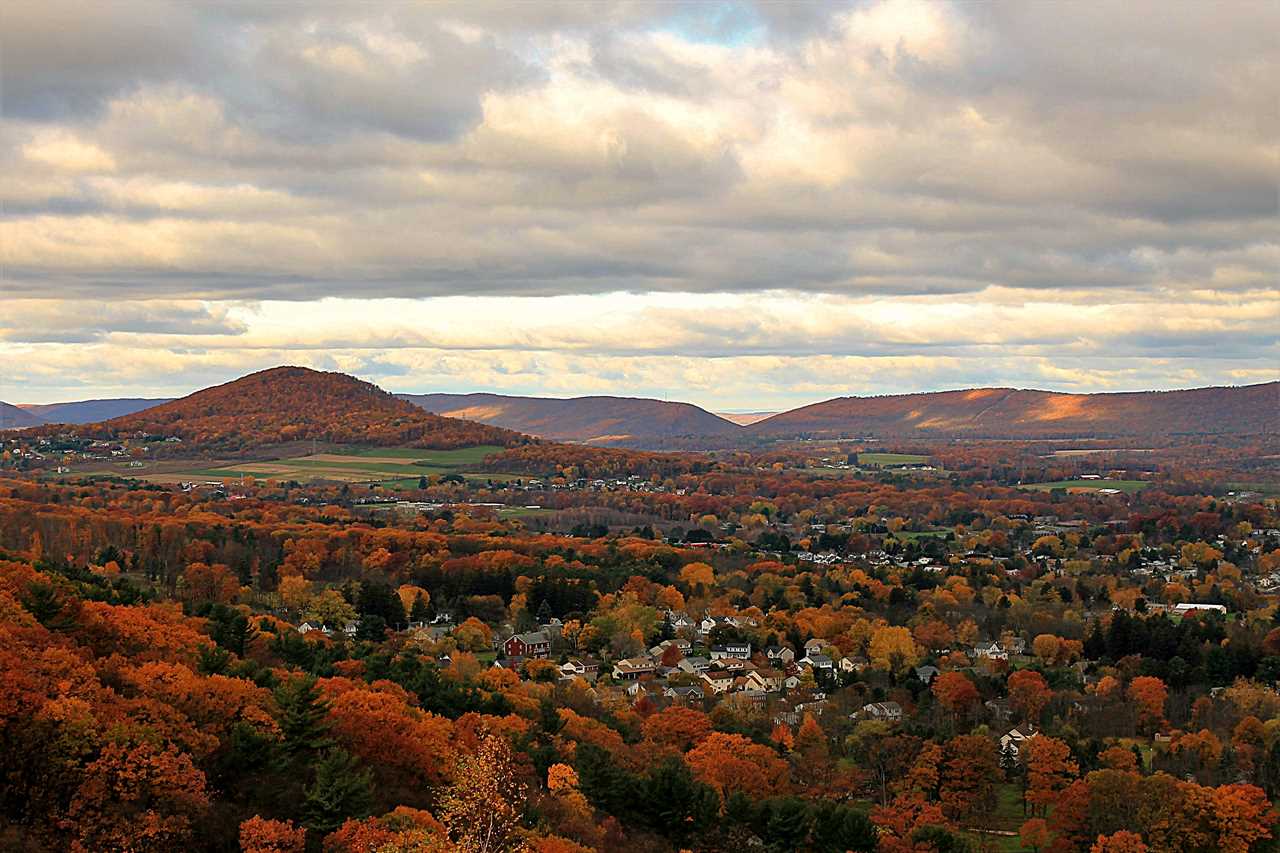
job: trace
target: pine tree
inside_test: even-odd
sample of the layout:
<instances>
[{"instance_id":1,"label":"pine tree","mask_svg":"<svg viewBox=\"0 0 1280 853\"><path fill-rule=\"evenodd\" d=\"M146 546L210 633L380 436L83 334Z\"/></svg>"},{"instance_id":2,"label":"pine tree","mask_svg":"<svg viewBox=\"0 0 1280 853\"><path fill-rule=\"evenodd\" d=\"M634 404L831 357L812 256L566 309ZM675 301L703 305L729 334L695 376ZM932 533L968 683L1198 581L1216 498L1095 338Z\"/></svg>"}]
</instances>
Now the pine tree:
<instances>
[{"instance_id":1,"label":"pine tree","mask_svg":"<svg viewBox=\"0 0 1280 853\"><path fill-rule=\"evenodd\" d=\"M305 791L303 810L306 826L319 832L328 833L338 828L347 818L365 818L372 812L372 776L370 771L361 768L357 760L344 750L333 748L326 752L316 766L315 780Z\"/></svg>"},{"instance_id":2,"label":"pine tree","mask_svg":"<svg viewBox=\"0 0 1280 853\"><path fill-rule=\"evenodd\" d=\"M328 735L329 726L327 721L328 705L321 694L314 678L310 676L289 680L276 689L275 698L280 711L278 721L282 735L281 749L289 759L295 759L316 753L331 747L332 741Z\"/></svg>"}]
</instances>

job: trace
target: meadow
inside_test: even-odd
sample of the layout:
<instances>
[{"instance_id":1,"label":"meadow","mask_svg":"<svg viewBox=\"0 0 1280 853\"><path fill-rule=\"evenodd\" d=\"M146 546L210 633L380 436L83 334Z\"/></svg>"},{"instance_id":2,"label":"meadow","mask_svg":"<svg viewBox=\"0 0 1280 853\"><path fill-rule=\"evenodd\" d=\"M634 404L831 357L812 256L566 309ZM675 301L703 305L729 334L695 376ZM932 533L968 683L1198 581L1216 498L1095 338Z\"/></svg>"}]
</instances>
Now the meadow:
<instances>
[{"instance_id":1,"label":"meadow","mask_svg":"<svg viewBox=\"0 0 1280 853\"><path fill-rule=\"evenodd\" d=\"M929 459L927 455L899 453L877 452L862 452L857 455L859 465L889 467L896 466L926 464Z\"/></svg>"},{"instance_id":2,"label":"meadow","mask_svg":"<svg viewBox=\"0 0 1280 853\"><path fill-rule=\"evenodd\" d=\"M1054 489L1067 489L1090 490L1113 489L1128 493L1139 491L1150 485L1149 481L1127 480L1084 480L1078 479L1039 483L1023 484L1018 488L1041 491L1050 491Z\"/></svg>"},{"instance_id":3,"label":"meadow","mask_svg":"<svg viewBox=\"0 0 1280 853\"><path fill-rule=\"evenodd\" d=\"M501 447L487 445L453 450L433 450L408 448L358 447L331 447L325 451L296 457L267 460L178 464L171 462L146 464L140 468L113 467L110 474L157 482L178 482L188 480L240 479L244 477L304 482L380 483L392 488L415 488L421 477L457 475L473 481L505 482L519 478L514 474L471 471L489 455L502 451Z\"/></svg>"}]
</instances>

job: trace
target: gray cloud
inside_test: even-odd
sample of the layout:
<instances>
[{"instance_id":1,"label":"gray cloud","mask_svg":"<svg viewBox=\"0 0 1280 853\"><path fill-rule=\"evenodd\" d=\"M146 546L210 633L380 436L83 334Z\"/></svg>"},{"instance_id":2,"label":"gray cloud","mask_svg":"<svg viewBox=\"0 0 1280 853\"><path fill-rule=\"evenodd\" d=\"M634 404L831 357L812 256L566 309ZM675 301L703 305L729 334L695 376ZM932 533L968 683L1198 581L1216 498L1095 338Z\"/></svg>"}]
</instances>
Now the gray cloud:
<instances>
[{"instance_id":1,"label":"gray cloud","mask_svg":"<svg viewBox=\"0 0 1280 853\"><path fill-rule=\"evenodd\" d=\"M111 301L102 312L55 307L0 326L0 339L15 342L95 341L140 334L237 337L242 331L221 306L222 301L397 297L791 292L892 300L926 294L963 305L996 288L1051 302L1060 293L1083 305L1159 302L1197 312L1201 294L1275 293L1280 251L1276 241L1280 6L1263 0L1222 5L853 2L849 3L407 3L327 5L150 2L84 3L11 2L2 9L0 195L6 217L1 298L71 306ZM787 334L747 317L662 318L682 332L670 357L784 356L990 358L989 345L938 333L932 340ZM1025 338L1006 329L999 340L1086 359L1168 357L1275 366L1275 329L1171 325L1163 329ZM408 369L370 361L368 371Z\"/></svg>"}]
</instances>

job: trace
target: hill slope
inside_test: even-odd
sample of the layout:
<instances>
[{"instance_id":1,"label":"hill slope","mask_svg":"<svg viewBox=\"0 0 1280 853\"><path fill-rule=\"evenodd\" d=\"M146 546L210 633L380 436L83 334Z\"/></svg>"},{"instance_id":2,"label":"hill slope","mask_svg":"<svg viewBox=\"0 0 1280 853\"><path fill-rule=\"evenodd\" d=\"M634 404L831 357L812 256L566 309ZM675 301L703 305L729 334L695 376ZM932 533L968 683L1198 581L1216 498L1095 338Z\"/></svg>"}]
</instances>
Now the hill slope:
<instances>
[{"instance_id":1,"label":"hill slope","mask_svg":"<svg viewBox=\"0 0 1280 853\"><path fill-rule=\"evenodd\" d=\"M94 423L139 412L166 403L171 402L171 398L113 398L46 404L23 404L19 407L49 423L78 424Z\"/></svg>"},{"instance_id":2,"label":"hill slope","mask_svg":"<svg viewBox=\"0 0 1280 853\"><path fill-rule=\"evenodd\" d=\"M47 422L36 414L8 403L0 402L0 430L24 428L41 425Z\"/></svg>"},{"instance_id":3,"label":"hill slope","mask_svg":"<svg viewBox=\"0 0 1280 853\"><path fill-rule=\"evenodd\" d=\"M643 444L647 440L686 436L736 435L740 428L731 422L691 404L650 399L598 396L561 399L475 393L468 394L399 395L426 410L453 417L462 418L553 439L599 444Z\"/></svg>"},{"instance_id":4,"label":"hill slope","mask_svg":"<svg viewBox=\"0 0 1280 853\"><path fill-rule=\"evenodd\" d=\"M300 367L276 367L151 408L86 427L84 433L110 436L138 432L179 437L204 449L238 450L302 440L444 449L487 444L513 446L528 440L516 433L474 423L432 415L374 385L341 373L320 372Z\"/></svg>"},{"instance_id":5,"label":"hill slope","mask_svg":"<svg viewBox=\"0 0 1280 853\"><path fill-rule=\"evenodd\" d=\"M748 434L764 437L803 436L958 436L996 438L1030 438L1189 434L1255 434L1280 432L1280 382L1240 387L1214 387L1179 391L1078 394L996 388L891 396L837 398L779 414L746 427Z\"/></svg>"}]
</instances>

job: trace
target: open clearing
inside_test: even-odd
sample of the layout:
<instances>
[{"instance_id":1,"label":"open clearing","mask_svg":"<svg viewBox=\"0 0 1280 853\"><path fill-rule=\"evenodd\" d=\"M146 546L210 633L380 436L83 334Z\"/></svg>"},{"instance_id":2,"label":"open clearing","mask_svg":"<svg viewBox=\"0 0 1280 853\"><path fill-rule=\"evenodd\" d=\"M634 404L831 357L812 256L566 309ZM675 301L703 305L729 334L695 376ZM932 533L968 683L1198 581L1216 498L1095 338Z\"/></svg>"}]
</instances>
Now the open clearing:
<instances>
[{"instance_id":1,"label":"open clearing","mask_svg":"<svg viewBox=\"0 0 1280 853\"><path fill-rule=\"evenodd\" d=\"M1099 480L1070 480L1030 484L1022 484L1019 488L1032 490L1045 491L1056 489L1095 491L1105 489L1113 489L1128 493L1136 492L1151 485L1148 481L1097 479Z\"/></svg>"},{"instance_id":2,"label":"open clearing","mask_svg":"<svg viewBox=\"0 0 1280 853\"><path fill-rule=\"evenodd\" d=\"M505 482L522 476L508 473L468 472L467 468L476 466L487 456L504 449L496 446L480 446L449 451L406 448L338 448L319 453L283 459L247 461L207 461L183 463L177 460L147 463L140 467L113 465L103 469L74 470L75 474L106 474L164 483L187 481L237 479L248 476L256 478L304 482L380 483L393 488L414 488L422 476L457 474L471 480Z\"/></svg>"},{"instance_id":3,"label":"open clearing","mask_svg":"<svg viewBox=\"0 0 1280 853\"><path fill-rule=\"evenodd\" d=\"M883 467L889 467L903 465L912 465L927 464L929 456L914 454L870 452L857 453L858 465L877 465Z\"/></svg>"}]
</instances>

